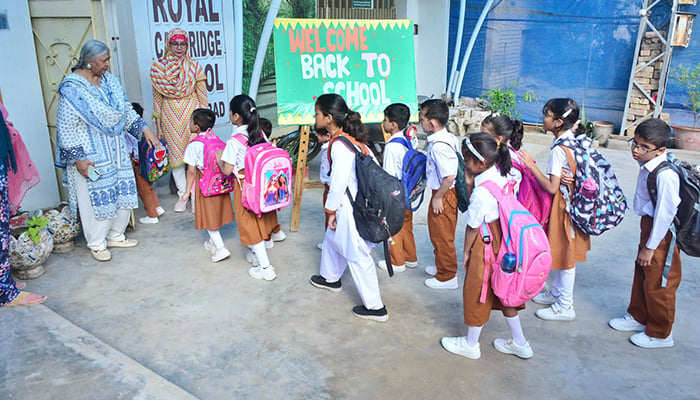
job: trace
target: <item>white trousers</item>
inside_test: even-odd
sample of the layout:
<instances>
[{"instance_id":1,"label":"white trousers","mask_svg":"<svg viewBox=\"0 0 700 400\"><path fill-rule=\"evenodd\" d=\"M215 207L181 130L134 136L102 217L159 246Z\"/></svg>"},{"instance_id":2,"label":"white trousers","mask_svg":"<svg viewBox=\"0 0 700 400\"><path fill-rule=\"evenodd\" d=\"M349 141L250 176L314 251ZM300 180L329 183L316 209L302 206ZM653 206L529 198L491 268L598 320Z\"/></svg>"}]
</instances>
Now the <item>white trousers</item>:
<instances>
[{"instance_id":1,"label":"white trousers","mask_svg":"<svg viewBox=\"0 0 700 400\"><path fill-rule=\"evenodd\" d=\"M335 282L340 280L346 268L349 268L351 275L356 286L364 306L368 309L380 309L384 307L381 297L376 270L375 262L370 254L358 250L352 257L355 261L350 261L339 251L339 247L335 241L335 231L327 229L324 239L321 259L320 274L329 282Z\"/></svg>"},{"instance_id":2,"label":"white trousers","mask_svg":"<svg viewBox=\"0 0 700 400\"><path fill-rule=\"evenodd\" d=\"M87 185L86 178L76 172L75 182L75 186L80 217L83 230L87 243L87 247L93 250L101 250L106 248L106 241L120 241L125 239L124 233L130 219L130 209L118 209L116 217L107 219L97 219L94 214Z\"/></svg>"},{"instance_id":3,"label":"white trousers","mask_svg":"<svg viewBox=\"0 0 700 400\"><path fill-rule=\"evenodd\" d=\"M182 196L186 191L186 170L187 164L171 169L172 175L177 188L178 197L182 197Z\"/></svg>"}]
</instances>

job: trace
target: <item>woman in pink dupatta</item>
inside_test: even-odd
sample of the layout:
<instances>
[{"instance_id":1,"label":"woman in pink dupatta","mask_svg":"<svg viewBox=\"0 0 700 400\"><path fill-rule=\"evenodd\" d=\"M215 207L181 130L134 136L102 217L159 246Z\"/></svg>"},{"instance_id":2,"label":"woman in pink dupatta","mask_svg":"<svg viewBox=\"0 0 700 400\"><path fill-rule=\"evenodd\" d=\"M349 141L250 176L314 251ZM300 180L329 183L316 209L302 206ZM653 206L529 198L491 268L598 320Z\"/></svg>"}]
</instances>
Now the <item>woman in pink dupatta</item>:
<instances>
[{"instance_id":1,"label":"woman in pink dupatta","mask_svg":"<svg viewBox=\"0 0 700 400\"><path fill-rule=\"evenodd\" d=\"M150 73L153 89L153 103L154 107L153 116L159 135L165 138L168 146L169 162L174 180L177 186L179 198L187 191L186 182L185 166L183 159L185 149L190 140L197 134L190 134L189 123L191 113L198 108L208 108L208 103L206 85L206 77L201 66L190 57L187 32L179 28L175 28L168 33L166 39L166 48L164 56L152 64ZM181 212L185 210L187 202L179 199L175 207L175 212Z\"/></svg>"},{"instance_id":2,"label":"woman in pink dupatta","mask_svg":"<svg viewBox=\"0 0 700 400\"><path fill-rule=\"evenodd\" d=\"M37 169L30 157L27 149L19 133L8 119L9 114L3 103L2 94L0 91L0 108L3 118L6 122L15 156L17 169L15 170L10 169L8 172L8 196L10 211L10 215L16 214L20 207L22 201L28 190L38 184L40 180L39 174Z\"/></svg>"}]
</instances>

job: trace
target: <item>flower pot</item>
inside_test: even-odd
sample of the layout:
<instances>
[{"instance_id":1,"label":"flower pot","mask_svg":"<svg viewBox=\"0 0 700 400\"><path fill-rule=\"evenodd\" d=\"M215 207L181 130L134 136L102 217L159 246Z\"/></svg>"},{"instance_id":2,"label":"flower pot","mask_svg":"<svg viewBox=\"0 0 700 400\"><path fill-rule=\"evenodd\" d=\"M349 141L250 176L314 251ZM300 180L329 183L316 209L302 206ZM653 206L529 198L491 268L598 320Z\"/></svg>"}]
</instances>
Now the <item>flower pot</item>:
<instances>
[{"instance_id":1,"label":"flower pot","mask_svg":"<svg viewBox=\"0 0 700 400\"><path fill-rule=\"evenodd\" d=\"M39 231L39 243L36 243L30 239L26 231L22 233L16 238L13 236L10 237L10 262L11 268L19 279L23 280L36 278L44 274L43 262L47 259L53 249L53 238L51 233L46 226Z\"/></svg>"},{"instance_id":2,"label":"flower pot","mask_svg":"<svg viewBox=\"0 0 700 400\"><path fill-rule=\"evenodd\" d=\"M54 243L53 250L54 253L66 253L71 252L74 248L74 238L81 232L81 224L78 216L73 217L70 213L70 209L67 203L62 202L54 209L47 210L42 214L49 219L48 227L53 233L53 239Z\"/></svg>"},{"instance_id":3,"label":"flower pot","mask_svg":"<svg viewBox=\"0 0 700 400\"><path fill-rule=\"evenodd\" d=\"M672 126L673 130L673 138L675 146L681 149L688 150L700 151L700 128L687 127L681 126Z\"/></svg>"},{"instance_id":4,"label":"flower pot","mask_svg":"<svg viewBox=\"0 0 700 400\"><path fill-rule=\"evenodd\" d=\"M594 126L593 131L595 136L599 141L600 146L606 146L610 138L614 131L615 125L613 122L607 121L594 121Z\"/></svg>"}]
</instances>

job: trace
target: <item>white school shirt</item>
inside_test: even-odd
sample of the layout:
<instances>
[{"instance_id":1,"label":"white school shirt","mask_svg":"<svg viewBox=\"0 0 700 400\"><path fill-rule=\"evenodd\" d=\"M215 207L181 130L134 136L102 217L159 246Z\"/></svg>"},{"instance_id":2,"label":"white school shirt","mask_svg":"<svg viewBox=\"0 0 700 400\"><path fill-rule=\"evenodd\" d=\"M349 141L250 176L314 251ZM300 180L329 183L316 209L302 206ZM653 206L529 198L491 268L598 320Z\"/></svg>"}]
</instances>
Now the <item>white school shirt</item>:
<instances>
[{"instance_id":1,"label":"white school shirt","mask_svg":"<svg viewBox=\"0 0 700 400\"><path fill-rule=\"evenodd\" d=\"M329 186L329 191L327 199L324 205L325 209L333 211L337 210L343 201L347 200L346 187L349 191L353 199L357 196L357 181L355 173L355 153L339 140L335 140L329 149L332 161Z\"/></svg>"},{"instance_id":2,"label":"white school shirt","mask_svg":"<svg viewBox=\"0 0 700 400\"><path fill-rule=\"evenodd\" d=\"M189 165L195 166L197 168L203 171L204 165L204 143L198 141L192 140L187 146L185 150L183 158L183 162ZM200 136L206 135L206 132L203 132L197 135Z\"/></svg>"},{"instance_id":3,"label":"white school shirt","mask_svg":"<svg viewBox=\"0 0 700 400\"><path fill-rule=\"evenodd\" d=\"M575 136L571 130L568 130L559 137L555 138L551 146L547 168L547 174L551 176L556 176L561 177L561 170L564 168L569 169L568 158L565 150L558 145L564 138L575 139Z\"/></svg>"},{"instance_id":4,"label":"white school shirt","mask_svg":"<svg viewBox=\"0 0 700 400\"><path fill-rule=\"evenodd\" d=\"M248 137L247 125L242 125L235 128L231 136L226 142L226 145L222 153L221 160L234 166L234 174L245 167L245 157L248 146L244 146L237 138L233 137L238 134L242 134L247 137Z\"/></svg>"},{"instance_id":5,"label":"white school shirt","mask_svg":"<svg viewBox=\"0 0 700 400\"><path fill-rule=\"evenodd\" d=\"M496 165L474 177L474 188L470 197L470 201L466 214L466 222L468 226L474 229L478 229L483 223L489 223L499 219L499 212L498 203L495 197L486 188L478 186L487 181L492 181L502 188L507 184L508 179L502 176Z\"/></svg>"},{"instance_id":6,"label":"white school shirt","mask_svg":"<svg viewBox=\"0 0 700 400\"><path fill-rule=\"evenodd\" d=\"M400 140L407 139L404 134L404 130L394 134L390 137L390 141L386 143L383 155L383 168L388 174L402 180L403 159L408 150L404 144ZM399 137L399 142L391 142L391 140L395 139Z\"/></svg>"},{"instance_id":7,"label":"white school shirt","mask_svg":"<svg viewBox=\"0 0 700 400\"><path fill-rule=\"evenodd\" d=\"M326 185L330 185L330 165L328 157L328 150L329 142L327 142L322 144L320 154L321 160L320 165L320 169L319 174L321 183Z\"/></svg>"},{"instance_id":8,"label":"white school shirt","mask_svg":"<svg viewBox=\"0 0 700 400\"><path fill-rule=\"evenodd\" d=\"M647 185L647 179L651 171L652 171L668 157L665 151L664 153L648 161L642 165L640 167L634 199L634 212L640 216L650 216L654 218L652 229L648 240L645 246L649 249L656 249L661 241L665 236L672 224L681 200L680 195L680 178L673 170L667 169L657 174L656 180L657 192L657 207L655 208L652 202Z\"/></svg>"},{"instance_id":9,"label":"white school shirt","mask_svg":"<svg viewBox=\"0 0 700 400\"><path fill-rule=\"evenodd\" d=\"M433 190L438 190L446 176L457 176L458 164L458 159L455 152L459 151L456 137L443 128L443 129L427 137L428 147L426 169L426 178L427 188ZM449 189L455 187L455 182L453 182Z\"/></svg>"}]
</instances>

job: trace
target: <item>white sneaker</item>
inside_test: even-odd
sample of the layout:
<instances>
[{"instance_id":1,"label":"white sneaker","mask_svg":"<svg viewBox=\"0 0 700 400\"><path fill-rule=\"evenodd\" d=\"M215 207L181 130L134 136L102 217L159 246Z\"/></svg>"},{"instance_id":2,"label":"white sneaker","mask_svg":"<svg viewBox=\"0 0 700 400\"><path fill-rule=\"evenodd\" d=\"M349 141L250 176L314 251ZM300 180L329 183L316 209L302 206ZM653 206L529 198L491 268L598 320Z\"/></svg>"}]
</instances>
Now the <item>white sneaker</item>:
<instances>
[{"instance_id":1,"label":"white sneaker","mask_svg":"<svg viewBox=\"0 0 700 400\"><path fill-rule=\"evenodd\" d=\"M443 282L439 281L435 278L429 278L424 281L425 286L434 289L457 289L459 286L457 275L451 279Z\"/></svg>"},{"instance_id":2,"label":"white sneaker","mask_svg":"<svg viewBox=\"0 0 700 400\"><path fill-rule=\"evenodd\" d=\"M474 347L470 347L467 343L465 335L460 337L443 337L441 340L441 344L445 350L454 354L460 355L472 359L479 359L481 355L480 349L480 345L478 342Z\"/></svg>"},{"instance_id":3,"label":"white sneaker","mask_svg":"<svg viewBox=\"0 0 700 400\"><path fill-rule=\"evenodd\" d=\"M216 248L214 253L212 254L211 259L214 263L221 261L229 257L230 256L230 252L226 247L222 247L220 248Z\"/></svg>"},{"instance_id":4,"label":"white sneaker","mask_svg":"<svg viewBox=\"0 0 700 400\"><path fill-rule=\"evenodd\" d=\"M558 303L559 298L556 296L552 295L551 291L549 290L543 290L536 296L532 299L532 301L538 304L547 305L551 305L557 303Z\"/></svg>"},{"instance_id":5,"label":"white sneaker","mask_svg":"<svg viewBox=\"0 0 700 400\"><path fill-rule=\"evenodd\" d=\"M211 241L211 239L207 239L203 244L203 246L212 256L216 251L216 247Z\"/></svg>"},{"instance_id":6,"label":"white sneaker","mask_svg":"<svg viewBox=\"0 0 700 400\"><path fill-rule=\"evenodd\" d=\"M323 242L319 242L321 243L317 243L316 247L320 250L323 250Z\"/></svg>"},{"instance_id":7,"label":"white sneaker","mask_svg":"<svg viewBox=\"0 0 700 400\"><path fill-rule=\"evenodd\" d=\"M418 262L417 261L413 262L406 261L405 264L406 267L413 269L417 267L418 266Z\"/></svg>"},{"instance_id":8,"label":"white sneaker","mask_svg":"<svg viewBox=\"0 0 700 400\"><path fill-rule=\"evenodd\" d=\"M425 267L425 273L431 276L435 276L437 274L437 270L436 266L431 265Z\"/></svg>"},{"instance_id":9,"label":"white sneaker","mask_svg":"<svg viewBox=\"0 0 700 400\"><path fill-rule=\"evenodd\" d=\"M271 265L265 268L259 266L255 267L251 267L248 271L249 276L256 279L270 281L274 280L276 278L276 274L274 269Z\"/></svg>"},{"instance_id":10,"label":"white sneaker","mask_svg":"<svg viewBox=\"0 0 700 400\"><path fill-rule=\"evenodd\" d=\"M164 214L165 213L165 209L163 209L163 208L159 206L160 207L156 207L157 215L160 216Z\"/></svg>"},{"instance_id":11,"label":"white sneaker","mask_svg":"<svg viewBox=\"0 0 700 400\"><path fill-rule=\"evenodd\" d=\"M539 318L544 320L557 321L573 321L576 315L573 306L569 307L563 307L558 303L553 303L550 307L541 309L536 311L535 315Z\"/></svg>"},{"instance_id":12,"label":"white sneaker","mask_svg":"<svg viewBox=\"0 0 700 400\"><path fill-rule=\"evenodd\" d=\"M650 337L644 332L640 332L635 334L630 337L630 341L634 344L640 347L645 348L663 348L672 347L674 343L671 333L667 338L656 338Z\"/></svg>"},{"instance_id":13,"label":"white sneaker","mask_svg":"<svg viewBox=\"0 0 700 400\"><path fill-rule=\"evenodd\" d=\"M273 248L274 246L274 242L271 238L271 240L264 241L265 248L268 249Z\"/></svg>"},{"instance_id":14,"label":"white sneaker","mask_svg":"<svg viewBox=\"0 0 700 400\"><path fill-rule=\"evenodd\" d=\"M608 323L610 327L618 331L628 332L642 332L646 330L646 326L638 322L629 314L625 314L623 317L611 319Z\"/></svg>"},{"instance_id":15,"label":"white sneaker","mask_svg":"<svg viewBox=\"0 0 700 400\"><path fill-rule=\"evenodd\" d=\"M385 260L381 260L377 262L377 266L378 268L383 270L387 270L387 265ZM392 264L392 265L394 272L404 272L406 269L405 265L397 266Z\"/></svg>"},{"instance_id":16,"label":"white sneaker","mask_svg":"<svg viewBox=\"0 0 700 400\"><path fill-rule=\"evenodd\" d=\"M158 217L151 218L151 217L146 216L139 219L139 223L144 224L155 224L159 223L159 221Z\"/></svg>"},{"instance_id":17,"label":"white sneaker","mask_svg":"<svg viewBox=\"0 0 700 400\"><path fill-rule=\"evenodd\" d=\"M259 265L259 262L256 255L251 251L253 250L248 249L246 253L246 261L256 267Z\"/></svg>"},{"instance_id":18,"label":"white sneaker","mask_svg":"<svg viewBox=\"0 0 700 400\"><path fill-rule=\"evenodd\" d=\"M91 253L94 258L98 261L110 261L111 259L111 253L109 249L94 250L90 249Z\"/></svg>"},{"instance_id":19,"label":"white sneaker","mask_svg":"<svg viewBox=\"0 0 700 400\"><path fill-rule=\"evenodd\" d=\"M504 339L498 338L494 340L493 345L496 350L502 353L515 355L523 359L530 359L533 355L533 351L531 347L528 342L521 346L517 345L512 339Z\"/></svg>"},{"instance_id":20,"label":"white sneaker","mask_svg":"<svg viewBox=\"0 0 700 400\"><path fill-rule=\"evenodd\" d=\"M271 240L275 242L277 242L284 241L287 237L287 235L281 230L278 232L273 232L271 235Z\"/></svg>"}]
</instances>

